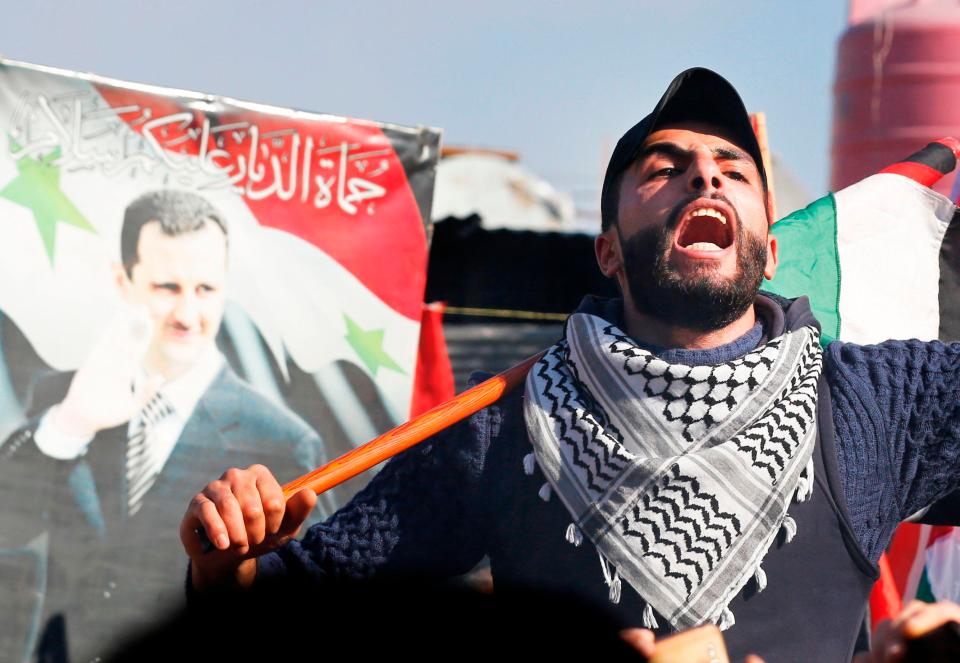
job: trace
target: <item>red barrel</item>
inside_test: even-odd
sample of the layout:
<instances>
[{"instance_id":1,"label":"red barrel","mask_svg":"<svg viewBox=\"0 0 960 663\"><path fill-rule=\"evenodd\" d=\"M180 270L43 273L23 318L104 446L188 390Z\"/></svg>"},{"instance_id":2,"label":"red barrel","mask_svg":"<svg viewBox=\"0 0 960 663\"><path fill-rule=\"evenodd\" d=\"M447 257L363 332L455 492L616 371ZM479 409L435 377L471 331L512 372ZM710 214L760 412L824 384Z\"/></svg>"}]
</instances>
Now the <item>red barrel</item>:
<instances>
[{"instance_id":1,"label":"red barrel","mask_svg":"<svg viewBox=\"0 0 960 663\"><path fill-rule=\"evenodd\" d=\"M944 136L960 136L960 0L850 0L850 25L840 41L834 90L831 189L837 190L865 177L919 149L932 139ZM949 195L953 177L946 177L934 188Z\"/></svg>"}]
</instances>

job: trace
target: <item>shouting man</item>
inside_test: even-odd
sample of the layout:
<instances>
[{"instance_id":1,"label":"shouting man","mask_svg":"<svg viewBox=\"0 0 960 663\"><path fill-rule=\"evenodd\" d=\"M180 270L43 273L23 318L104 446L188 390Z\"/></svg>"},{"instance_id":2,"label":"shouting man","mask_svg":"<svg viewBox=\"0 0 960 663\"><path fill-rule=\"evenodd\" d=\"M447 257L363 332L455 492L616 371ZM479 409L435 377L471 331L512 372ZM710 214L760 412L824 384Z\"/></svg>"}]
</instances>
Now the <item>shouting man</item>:
<instances>
[{"instance_id":1,"label":"shouting man","mask_svg":"<svg viewBox=\"0 0 960 663\"><path fill-rule=\"evenodd\" d=\"M769 231L766 174L744 104L727 81L706 69L691 69L677 76L653 111L620 139L607 169L602 194L602 231L595 243L600 270L620 284L622 300L587 299L565 324L564 335L531 370L523 393L513 393L463 424L393 460L352 503L297 541L289 540L316 498L305 490L284 504L278 486L263 467L229 471L194 498L181 526L195 590L222 584L248 585L282 573L312 577L381 577L412 572L463 574L487 554L497 593L524 586L566 592L608 607L624 627L644 627L665 634L709 621L721 625L734 659L752 650L769 660L849 661L880 555L898 523L960 483L960 345L891 341L871 348L835 343L821 351L819 328L806 299L787 300L759 291L777 269L777 241ZM194 529L204 527L217 550L203 555Z\"/></svg>"}]
</instances>

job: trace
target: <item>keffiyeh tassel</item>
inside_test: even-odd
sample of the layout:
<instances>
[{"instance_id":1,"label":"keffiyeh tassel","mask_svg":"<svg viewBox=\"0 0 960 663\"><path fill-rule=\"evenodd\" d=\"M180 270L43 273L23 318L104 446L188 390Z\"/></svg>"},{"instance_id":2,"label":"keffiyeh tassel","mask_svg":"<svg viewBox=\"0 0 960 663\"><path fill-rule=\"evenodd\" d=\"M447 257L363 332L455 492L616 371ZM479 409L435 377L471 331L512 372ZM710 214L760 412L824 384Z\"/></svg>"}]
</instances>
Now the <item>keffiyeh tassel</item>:
<instances>
[{"instance_id":1,"label":"keffiyeh tassel","mask_svg":"<svg viewBox=\"0 0 960 663\"><path fill-rule=\"evenodd\" d=\"M530 453L523 457L523 468L526 475L531 476L534 474L535 467L536 461L534 453Z\"/></svg>"},{"instance_id":2,"label":"keffiyeh tassel","mask_svg":"<svg viewBox=\"0 0 960 663\"><path fill-rule=\"evenodd\" d=\"M621 598L622 584L619 574L616 574L611 585L608 597L611 603L615 604L619 604Z\"/></svg>"},{"instance_id":3,"label":"keffiyeh tassel","mask_svg":"<svg viewBox=\"0 0 960 663\"><path fill-rule=\"evenodd\" d=\"M642 616L642 624L644 628L653 629L657 629L659 625L654 615L652 605L648 602L645 607Z\"/></svg>"},{"instance_id":4,"label":"keffiyeh tassel","mask_svg":"<svg viewBox=\"0 0 960 663\"><path fill-rule=\"evenodd\" d=\"M609 588L609 592L608 597L611 603L615 604L619 604L621 598L622 584L618 570L608 563L602 555L598 553L605 582Z\"/></svg>"},{"instance_id":5,"label":"keffiyeh tassel","mask_svg":"<svg viewBox=\"0 0 960 663\"><path fill-rule=\"evenodd\" d=\"M729 630L736 622L734 615L729 608L724 608L720 614L718 619L716 622L718 628L722 631Z\"/></svg>"},{"instance_id":6,"label":"keffiyeh tassel","mask_svg":"<svg viewBox=\"0 0 960 663\"><path fill-rule=\"evenodd\" d=\"M544 483L541 487L538 493L539 497L545 502L549 502L550 498L552 494L552 490L549 483Z\"/></svg>"},{"instance_id":7,"label":"keffiyeh tassel","mask_svg":"<svg viewBox=\"0 0 960 663\"><path fill-rule=\"evenodd\" d=\"M583 538L582 533L578 527L573 523L571 523L566 530L566 541L578 548L582 543Z\"/></svg>"},{"instance_id":8,"label":"keffiyeh tassel","mask_svg":"<svg viewBox=\"0 0 960 663\"><path fill-rule=\"evenodd\" d=\"M810 499L813 493L813 480L814 468L813 459L810 458L801 473L798 481L795 500L799 503L803 503Z\"/></svg>"},{"instance_id":9,"label":"keffiyeh tassel","mask_svg":"<svg viewBox=\"0 0 960 663\"><path fill-rule=\"evenodd\" d=\"M797 527L796 523L792 517L787 514L781 525L781 529L784 533L784 543L791 543L797 532Z\"/></svg>"},{"instance_id":10,"label":"keffiyeh tassel","mask_svg":"<svg viewBox=\"0 0 960 663\"><path fill-rule=\"evenodd\" d=\"M754 579L756 583L757 591L759 593L765 589L767 585L767 577L765 572L760 565L758 566L754 574Z\"/></svg>"}]
</instances>

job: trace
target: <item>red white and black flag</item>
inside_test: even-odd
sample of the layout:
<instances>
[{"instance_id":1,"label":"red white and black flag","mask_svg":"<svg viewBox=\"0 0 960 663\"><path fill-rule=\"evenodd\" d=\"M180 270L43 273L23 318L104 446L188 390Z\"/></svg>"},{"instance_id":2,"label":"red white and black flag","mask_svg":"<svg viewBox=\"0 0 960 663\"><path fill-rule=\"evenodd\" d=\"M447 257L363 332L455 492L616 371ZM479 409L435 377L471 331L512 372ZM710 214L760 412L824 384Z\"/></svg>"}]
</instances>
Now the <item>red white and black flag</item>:
<instances>
[{"instance_id":1,"label":"red white and black flag","mask_svg":"<svg viewBox=\"0 0 960 663\"><path fill-rule=\"evenodd\" d=\"M192 495L230 466L266 463L285 482L408 418L412 405L427 263L430 211L440 132L287 109L0 60L0 475L0 585L15 595L3 600L8 617L0 631L0 659L30 659L39 644L51 659L91 660L111 647L129 622L149 620L182 593L183 553L177 538L178 521ZM183 194L212 207L227 229L215 242L197 228L174 236L141 228L125 239L125 215L132 202L157 192ZM112 376L122 375L119 401L144 388L165 361L185 369L158 387L173 414L144 428L142 413L102 415L117 398L95 398ZM85 390L86 410L66 417L68 396ZM347 491L323 499L318 516L344 500ZM152 440L130 451L133 436ZM138 485L135 510L127 483ZM132 268L123 251L136 255Z\"/></svg>"},{"instance_id":2,"label":"red white and black flag","mask_svg":"<svg viewBox=\"0 0 960 663\"><path fill-rule=\"evenodd\" d=\"M0 309L20 327L43 360L58 369L75 367L101 331L97 325L114 304L110 283L102 278L103 267L115 257L123 208L141 192L164 187L197 191L228 218L231 239L229 299L249 315L283 372L287 355L299 369L310 372L340 358L366 371L375 382L394 420L403 421L408 412L427 261L426 233L439 140L439 132L283 109L211 96L124 83L7 62L0 71L0 209L5 220L0 248Z\"/></svg>"}]
</instances>

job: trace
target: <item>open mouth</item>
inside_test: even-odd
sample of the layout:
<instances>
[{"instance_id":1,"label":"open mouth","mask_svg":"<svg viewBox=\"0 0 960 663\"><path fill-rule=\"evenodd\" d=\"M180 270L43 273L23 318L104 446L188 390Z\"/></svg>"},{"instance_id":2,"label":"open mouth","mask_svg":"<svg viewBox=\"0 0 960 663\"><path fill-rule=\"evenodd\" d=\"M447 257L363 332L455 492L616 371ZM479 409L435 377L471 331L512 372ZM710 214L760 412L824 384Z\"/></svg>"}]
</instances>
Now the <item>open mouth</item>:
<instances>
[{"instance_id":1,"label":"open mouth","mask_svg":"<svg viewBox=\"0 0 960 663\"><path fill-rule=\"evenodd\" d=\"M677 244L682 248L692 251L722 251L733 244L733 231L732 226L726 214L722 211L714 207L699 207L688 214L684 220L677 236Z\"/></svg>"}]
</instances>

